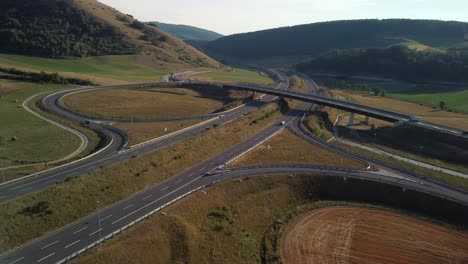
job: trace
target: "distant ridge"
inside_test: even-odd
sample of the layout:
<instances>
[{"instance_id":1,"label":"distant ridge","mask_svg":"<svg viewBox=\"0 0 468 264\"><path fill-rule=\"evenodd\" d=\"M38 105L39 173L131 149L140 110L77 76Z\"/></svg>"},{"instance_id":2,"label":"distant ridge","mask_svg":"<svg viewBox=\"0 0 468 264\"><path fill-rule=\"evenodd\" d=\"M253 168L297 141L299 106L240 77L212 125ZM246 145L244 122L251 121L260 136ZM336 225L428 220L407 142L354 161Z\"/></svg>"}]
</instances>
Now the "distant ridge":
<instances>
[{"instance_id":1,"label":"distant ridge","mask_svg":"<svg viewBox=\"0 0 468 264\"><path fill-rule=\"evenodd\" d=\"M241 59L261 59L274 57L278 58L293 58L299 61L316 56L335 49L366 48L383 48L394 45L404 45L417 48L452 49L463 49L468 47L466 37L468 30L468 23L451 21L426 20L392 19L380 20L373 19L369 20L354 20L325 22L266 30L255 32L231 35L207 43L202 47L208 54Z\"/></svg>"},{"instance_id":2,"label":"distant ridge","mask_svg":"<svg viewBox=\"0 0 468 264\"><path fill-rule=\"evenodd\" d=\"M196 27L185 25L172 24L157 22L149 22L149 24L156 25L162 30L176 37L185 41L189 40L194 41L211 41L223 37L223 35L216 32Z\"/></svg>"}]
</instances>

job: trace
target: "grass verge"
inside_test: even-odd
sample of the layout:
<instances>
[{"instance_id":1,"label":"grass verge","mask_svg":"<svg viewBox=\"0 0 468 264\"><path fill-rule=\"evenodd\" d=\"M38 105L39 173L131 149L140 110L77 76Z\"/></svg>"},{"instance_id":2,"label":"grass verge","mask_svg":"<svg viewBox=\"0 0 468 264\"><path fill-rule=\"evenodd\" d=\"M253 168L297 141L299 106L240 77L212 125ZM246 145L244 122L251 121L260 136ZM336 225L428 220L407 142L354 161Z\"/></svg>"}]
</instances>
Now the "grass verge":
<instances>
[{"instance_id":1,"label":"grass verge","mask_svg":"<svg viewBox=\"0 0 468 264\"><path fill-rule=\"evenodd\" d=\"M197 124L203 121L201 120L187 120L185 121L162 122L154 123L123 123L115 124L114 126L126 132L129 136L129 144L130 146L145 142L149 140L157 138L183 129Z\"/></svg>"},{"instance_id":2,"label":"grass verge","mask_svg":"<svg viewBox=\"0 0 468 264\"><path fill-rule=\"evenodd\" d=\"M406 170L415 172L422 175L436 179L449 184L463 188L468 189L468 179L451 175L438 171L410 164L406 162L395 159L391 157L381 155L362 149L344 144L334 142L339 146L351 152L377 160L399 167Z\"/></svg>"},{"instance_id":3,"label":"grass verge","mask_svg":"<svg viewBox=\"0 0 468 264\"><path fill-rule=\"evenodd\" d=\"M359 169L368 167L365 164L329 151L312 144L298 137L289 131L286 130L259 146L254 150L230 165L231 167L248 166L252 165L283 164L295 163L298 164L314 164L345 167Z\"/></svg>"}]
</instances>

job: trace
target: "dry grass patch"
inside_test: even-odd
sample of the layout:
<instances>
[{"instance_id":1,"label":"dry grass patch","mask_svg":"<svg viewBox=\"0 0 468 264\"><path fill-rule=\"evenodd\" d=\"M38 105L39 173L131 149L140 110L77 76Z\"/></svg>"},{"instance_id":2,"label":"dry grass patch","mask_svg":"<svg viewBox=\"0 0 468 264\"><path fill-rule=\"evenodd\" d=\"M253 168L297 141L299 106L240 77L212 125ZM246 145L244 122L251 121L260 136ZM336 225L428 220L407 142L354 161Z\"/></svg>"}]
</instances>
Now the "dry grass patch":
<instances>
[{"instance_id":1,"label":"dry grass patch","mask_svg":"<svg viewBox=\"0 0 468 264\"><path fill-rule=\"evenodd\" d=\"M131 89L119 89L99 90L79 93L74 95L68 96L63 99L63 103L69 108L88 115L99 117L108 117L128 119L134 118L147 119L165 119L205 115L212 113L223 107L223 101L218 98L203 98L200 93L189 89L171 88L156 88L154 89L135 90Z\"/></svg>"},{"instance_id":2,"label":"dry grass patch","mask_svg":"<svg viewBox=\"0 0 468 264\"><path fill-rule=\"evenodd\" d=\"M335 153L329 151L312 144L288 131L283 131L283 132L264 143L248 154L238 160L231 165L233 167L256 165L279 164L287 164L291 163L302 164L314 164L345 167L352 168L366 168L367 166L360 162Z\"/></svg>"},{"instance_id":3,"label":"dry grass patch","mask_svg":"<svg viewBox=\"0 0 468 264\"><path fill-rule=\"evenodd\" d=\"M351 207L336 207L316 210L301 216L290 224L283 235L281 243L281 248L284 264L295 263L383 263L465 263L468 259L468 233L457 231L429 222L400 214L392 211Z\"/></svg>"},{"instance_id":4,"label":"dry grass patch","mask_svg":"<svg viewBox=\"0 0 468 264\"><path fill-rule=\"evenodd\" d=\"M251 125L251 122L278 108L276 104L271 104L228 124L207 130L200 134L181 141L171 146L159 149L143 156L134 158L113 166L105 167L88 175L73 179L69 179L55 187L8 202L0 204L0 253L21 245L32 239L39 237L92 213L96 211L96 199L100 199L102 207L110 205L170 177L178 174L244 140L265 128L279 115L279 111L255 125ZM46 202L51 212L50 214L29 216L22 213L26 207L33 206L39 202Z\"/></svg>"},{"instance_id":5,"label":"dry grass patch","mask_svg":"<svg viewBox=\"0 0 468 264\"><path fill-rule=\"evenodd\" d=\"M188 120L184 121L165 122L149 123L121 123L114 125L116 127L126 132L129 136L130 141L130 146L134 145L169 134L202 122L202 120Z\"/></svg>"}]
</instances>

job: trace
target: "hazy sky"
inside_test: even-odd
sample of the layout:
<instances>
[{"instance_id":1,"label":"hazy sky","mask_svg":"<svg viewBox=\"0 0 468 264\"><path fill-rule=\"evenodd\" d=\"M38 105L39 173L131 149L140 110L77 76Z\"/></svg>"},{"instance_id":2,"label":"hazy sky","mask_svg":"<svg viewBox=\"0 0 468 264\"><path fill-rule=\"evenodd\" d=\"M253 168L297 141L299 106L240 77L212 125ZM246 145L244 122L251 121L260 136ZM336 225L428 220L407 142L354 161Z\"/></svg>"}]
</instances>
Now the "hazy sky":
<instances>
[{"instance_id":1,"label":"hazy sky","mask_svg":"<svg viewBox=\"0 0 468 264\"><path fill-rule=\"evenodd\" d=\"M410 18L433 19L468 21L468 0L462 0L98 0L104 3L116 8L122 12L131 14L141 21L157 21L170 23L191 25L216 31L223 34L230 34L244 32L323 21L364 18Z\"/></svg>"}]
</instances>

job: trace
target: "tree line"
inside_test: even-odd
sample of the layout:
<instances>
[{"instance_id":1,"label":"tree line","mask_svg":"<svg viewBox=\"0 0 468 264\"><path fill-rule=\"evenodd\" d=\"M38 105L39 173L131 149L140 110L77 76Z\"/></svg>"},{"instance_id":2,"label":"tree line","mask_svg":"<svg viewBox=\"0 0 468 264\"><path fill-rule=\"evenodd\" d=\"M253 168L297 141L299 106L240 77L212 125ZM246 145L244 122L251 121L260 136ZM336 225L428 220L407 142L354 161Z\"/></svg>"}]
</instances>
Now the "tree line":
<instances>
[{"instance_id":1,"label":"tree line","mask_svg":"<svg viewBox=\"0 0 468 264\"><path fill-rule=\"evenodd\" d=\"M0 67L0 73L4 73L7 75L0 75L0 79L14 80L19 81L23 81L37 83L42 83L62 84L66 85L67 84L71 84L87 86L96 85L90 81L74 78L67 78L62 76L57 73L47 73L42 71L38 73L34 72L29 72L23 71L13 68L4 68Z\"/></svg>"}]
</instances>

